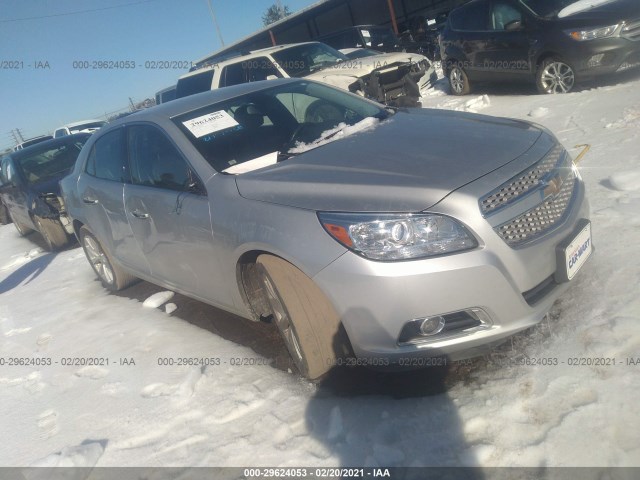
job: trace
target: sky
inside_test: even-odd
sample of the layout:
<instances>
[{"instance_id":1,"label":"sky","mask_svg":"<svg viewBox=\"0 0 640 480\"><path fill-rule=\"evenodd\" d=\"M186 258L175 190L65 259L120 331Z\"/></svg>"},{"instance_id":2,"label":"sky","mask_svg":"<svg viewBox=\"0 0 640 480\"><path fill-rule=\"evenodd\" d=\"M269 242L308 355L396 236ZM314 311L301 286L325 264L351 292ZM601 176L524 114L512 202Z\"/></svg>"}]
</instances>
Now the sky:
<instances>
[{"instance_id":1,"label":"sky","mask_svg":"<svg viewBox=\"0 0 640 480\"><path fill-rule=\"evenodd\" d=\"M206 0L1 0L0 8L0 151L15 144L9 132L18 127L25 138L51 133L56 128L67 123L93 118L127 108L130 96L135 103L153 97L157 91L174 84L188 69L159 69L147 68L158 62L179 62L186 64L222 48ZM211 0L225 44L229 44L262 28L261 16L275 0ZM93 66L102 61L134 64L134 69L85 69L83 65ZM284 4L294 12L313 4L316 0L284 0Z\"/></svg>"}]
</instances>

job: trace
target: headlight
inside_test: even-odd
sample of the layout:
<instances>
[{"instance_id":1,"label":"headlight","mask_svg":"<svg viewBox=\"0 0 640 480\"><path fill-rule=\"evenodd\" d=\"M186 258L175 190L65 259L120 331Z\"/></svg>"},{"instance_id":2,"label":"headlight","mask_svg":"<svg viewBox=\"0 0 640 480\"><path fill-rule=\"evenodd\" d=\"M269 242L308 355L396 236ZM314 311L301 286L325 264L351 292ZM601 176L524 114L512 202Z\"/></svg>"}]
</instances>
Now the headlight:
<instances>
[{"instance_id":1,"label":"headlight","mask_svg":"<svg viewBox=\"0 0 640 480\"><path fill-rule=\"evenodd\" d=\"M617 23L617 25L602 27L594 29L586 30L567 30L564 32L575 40L582 41L611 37L618 32L619 26Z\"/></svg>"},{"instance_id":2,"label":"headlight","mask_svg":"<svg viewBox=\"0 0 640 480\"><path fill-rule=\"evenodd\" d=\"M351 250L373 260L388 261L429 257L472 249L478 246L477 241L464 226L452 218L435 214L357 214L327 213L319 212L318 216L321 223L327 232L340 243Z\"/></svg>"}]
</instances>

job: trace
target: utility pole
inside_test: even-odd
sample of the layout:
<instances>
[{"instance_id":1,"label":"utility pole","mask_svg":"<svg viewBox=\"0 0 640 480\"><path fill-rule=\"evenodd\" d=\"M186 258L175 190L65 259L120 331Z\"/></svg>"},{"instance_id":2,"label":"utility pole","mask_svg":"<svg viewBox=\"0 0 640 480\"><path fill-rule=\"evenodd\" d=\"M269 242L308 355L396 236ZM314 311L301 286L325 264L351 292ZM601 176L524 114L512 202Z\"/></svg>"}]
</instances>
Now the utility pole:
<instances>
[{"instance_id":1,"label":"utility pole","mask_svg":"<svg viewBox=\"0 0 640 480\"><path fill-rule=\"evenodd\" d=\"M13 138L16 145L21 143L25 141L24 140L22 133L19 128L18 128L11 130L11 134Z\"/></svg>"},{"instance_id":2,"label":"utility pole","mask_svg":"<svg viewBox=\"0 0 640 480\"><path fill-rule=\"evenodd\" d=\"M215 25L220 42L223 47L225 45L217 19L213 8L212 1L213 0L207 0L210 11L214 25Z\"/></svg>"}]
</instances>

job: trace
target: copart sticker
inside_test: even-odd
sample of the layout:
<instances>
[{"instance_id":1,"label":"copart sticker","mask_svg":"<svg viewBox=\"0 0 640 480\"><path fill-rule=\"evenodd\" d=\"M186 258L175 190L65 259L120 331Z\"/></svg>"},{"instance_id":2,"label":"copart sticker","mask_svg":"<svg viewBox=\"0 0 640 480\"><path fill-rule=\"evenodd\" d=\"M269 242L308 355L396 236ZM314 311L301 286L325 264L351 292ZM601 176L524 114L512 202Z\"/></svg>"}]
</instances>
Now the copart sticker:
<instances>
[{"instance_id":1,"label":"copart sticker","mask_svg":"<svg viewBox=\"0 0 640 480\"><path fill-rule=\"evenodd\" d=\"M199 138L212 133L238 126L238 122L235 121L233 117L223 110L214 112L183 122L183 125L197 138Z\"/></svg>"}]
</instances>

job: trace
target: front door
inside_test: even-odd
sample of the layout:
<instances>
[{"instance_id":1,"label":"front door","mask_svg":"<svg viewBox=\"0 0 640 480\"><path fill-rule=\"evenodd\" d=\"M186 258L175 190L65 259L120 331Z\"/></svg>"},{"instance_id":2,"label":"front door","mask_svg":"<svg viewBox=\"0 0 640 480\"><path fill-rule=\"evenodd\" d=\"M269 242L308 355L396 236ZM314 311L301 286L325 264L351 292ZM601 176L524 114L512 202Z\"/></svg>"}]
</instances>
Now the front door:
<instances>
[{"instance_id":1,"label":"front door","mask_svg":"<svg viewBox=\"0 0 640 480\"><path fill-rule=\"evenodd\" d=\"M166 284L204 299L211 298L211 288L215 288L212 282L218 269L214 253L209 204L204 188L184 158L162 130L152 125L139 124L128 127L128 144L132 183L125 186L124 196L126 213L133 232L151 269L151 275Z\"/></svg>"}]
</instances>

